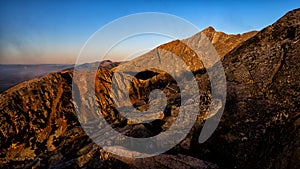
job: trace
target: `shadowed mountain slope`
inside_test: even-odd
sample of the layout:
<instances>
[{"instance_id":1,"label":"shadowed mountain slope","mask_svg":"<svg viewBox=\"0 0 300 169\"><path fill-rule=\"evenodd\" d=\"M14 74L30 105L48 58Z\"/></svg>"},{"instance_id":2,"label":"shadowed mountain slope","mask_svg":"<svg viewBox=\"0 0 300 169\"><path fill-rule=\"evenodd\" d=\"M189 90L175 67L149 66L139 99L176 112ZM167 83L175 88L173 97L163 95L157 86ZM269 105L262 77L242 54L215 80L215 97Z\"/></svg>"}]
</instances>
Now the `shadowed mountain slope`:
<instances>
[{"instance_id":1,"label":"shadowed mountain slope","mask_svg":"<svg viewBox=\"0 0 300 169\"><path fill-rule=\"evenodd\" d=\"M170 74L160 70L145 70L133 78L128 91L121 91L116 95L121 95L129 93L132 105L137 109L142 110L147 109L149 105L149 93L155 89L160 89L166 95L167 107L150 123L137 123L124 118L116 109L113 103L111 89L112 78L117 69L128 63L105 67L101 67L97 70L82 70L76 80L71 69L49 75L20 84L0 94L0 148L0 164L1 168L118 168L219 168L261 168L265 169L274 168L299 168L300 155L299 108L300 92L299 88L300 22L300 8L288 13L276 22L240 44L232 50L227 46L228 53L223 51L221 43L217 51L220 55L224 52L223 64L227 80L227 99L223 116L217 129L210 139L203 144L198 144L198 137L201 129L206 119L211 97L209 78L203 64L194 53L184 42L193 43L193 39L172 42L162 45L146 54L139 57L135 61L141 60L146 57L159 55L158 48L168 51L180 57L191 69L198 84L199 90L199 95L192 95L182 106L180 94L189 88L188 83L189 79L185 76L180 76L183 84L187 84L183 90L179 89L177 83ZM180 108L188 112L193 110L193 101L200 99L200 112L195 124L186 138L165 154L143 159L121 158L106 152L95 144L85 133L77 120L96 119L98 115L95 106L92 101L96 101L101 109L101 113L113 128L123 134L134 137L150 137L167 130L176 119ZM81 95L80 100L72 100L72 80L76 82L73 89ZM96 129L102 125L96 120L91 120L89 124L92 129ZM224 39L214 33L207 34L215 46L214 39ZM85 113L80 116L76 116L75 109ZM125 76L121 76L118 82L120 85ZM87 92L94 87L96 92ZM155 99L150 102L159 105ZM90 96L86 100L82 96ZM191 38L198 38L198 34ZM78 89L79 84L84 87ZM94 80L96 83L88 83ZM235 42L240 40L231 40Z\"/></svg>"},{"instance_id":2,"label":"shadowed mountain slope","mask_svg":"<svg viewBox=\"0 0 300 169\"><path fill-rule=\"evenodd\" d=\"M260 31L253 37L243 43L224 56L223 64L227 79L227 101L225 111L218 128L212 137L205 144L199 145L196 143L200 157L214 162L227 168L300 168L300 133L299 128L300 112L299 108L300 92L300 57L300 8L288 13L273 24Z\"/></svg>"}]
</instances>

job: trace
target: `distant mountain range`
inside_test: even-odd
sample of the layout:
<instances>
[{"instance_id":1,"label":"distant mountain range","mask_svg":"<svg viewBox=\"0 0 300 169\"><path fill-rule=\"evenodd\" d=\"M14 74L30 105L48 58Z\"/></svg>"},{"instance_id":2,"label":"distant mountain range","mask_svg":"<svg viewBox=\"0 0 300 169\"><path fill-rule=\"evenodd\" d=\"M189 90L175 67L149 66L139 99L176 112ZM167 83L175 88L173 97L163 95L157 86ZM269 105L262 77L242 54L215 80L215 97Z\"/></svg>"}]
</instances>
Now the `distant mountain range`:
<instances>
[{"instance_id":1,"label":"distant mountain range","mask_svg":"<svg viewBox=\"0 0 300 169\"><path fill-rule=\"evenodd\" d=\"M160 49L176 54L190 67L198 83L201 104L198 118L186 138L172 149L164 154L153 157L142 159L122 158L106 152L95 144L83 131L78 119L96 119L94 108L90 99L72 100L72 80L76 81L73 86L82 97L90 94L87 89L95 86L95 93L90 98L96 100L106 121L117 131L131 137L150 137L167 130L176 119L180 109L181 92L173 78L168 74L159 70L145 70L133 78L129 88L131 102L136 109L143 110L149 106L149 92L155 89L161 89L167 95L167 105L162 115L158 117L152 123L136 123L126 119L116 109L111 94L112 76L117 68L126 64L105 61L105 66L98 67L96 78L88 73L90 65L83 65L81 75L74 80L73 70L69 69L53 73L16 85L0 94L0 168L204 168L222 168L229 169L233 168L254 169L288 168L295 169L300 168L300 109L300 71L300 8L289 12L273 24L258 32L251 32L239 35L228 35L221 32L217 32L211 27L202 31L212 42L221 58L227 81L227 95L224 113L217 129L210 139L202 144L197 143L200 132L206 119L211 97L209 78L202 62L198 60L194 53L184 42L193 43L201 33L185 40L178 40L163 44L149 52L135 59L137 61L152 55L158 55ZM192 103L186 103L184 109L191 112ZM91 128L101 126L97 121L91 121ZM76 116L75 109L84 113L80 117ZM128 91L120 91L118 95L127 94ZM197 96L191 95L190 100L196 99ZM88 83L93 77L95 84ZM183 83L189 80L182 76ZM126 78L121 76L119 83ZM78 84L85 88L77 88Z\"/></svg>"}]
</instances>

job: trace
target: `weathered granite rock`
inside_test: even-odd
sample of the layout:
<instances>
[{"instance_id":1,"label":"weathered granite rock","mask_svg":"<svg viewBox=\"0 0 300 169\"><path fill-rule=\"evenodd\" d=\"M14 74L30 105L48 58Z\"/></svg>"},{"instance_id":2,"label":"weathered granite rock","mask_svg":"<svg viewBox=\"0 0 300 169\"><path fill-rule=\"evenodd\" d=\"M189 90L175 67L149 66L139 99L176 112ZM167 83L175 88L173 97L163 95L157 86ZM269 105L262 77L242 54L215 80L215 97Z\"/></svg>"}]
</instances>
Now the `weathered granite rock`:
<instances>
[{"instance_id":1,"label":"weathered granite rock","mask_svg":"<svg viewBox=\"0 0 300 169\"><path fill-rule=\"evenodd\" d=\"M300 8L288 13L275 23L259 32L253 37L243 43L225 56L223 63L227 79L227 99L226 108L218 128L213 135L206 143L199 145L196 140L192 144L193 149L198 156L216 163L223 168L293 168L295 169L300 167L300 133L299 129L300 113L299 107L300 93L300 57Z\"/></svg>"},{"instance_id":2,"label":"weathered granite rock","mask_svg":"<svg viewBox=\"0 0 300 169\"><path fill-rule=\"evenodd\" d=\"M71 69L66 71L50 74L41 78L32 80L18 85L1 94L1 100L0 115L1 125L0 129L1 139L0 145L1 149L0 154L0 164L1 168L98 168L140 168L142 164L153 166L164 166L171 169L175 162L182 163L180 168L197 168L200 166L203 168L217 168L216 165L184 155L179 156L171 155L166 155L161 159L157 157L153 160L136 163L132 163L126 160L121 160L108 154L95 144L86 134L81 127L74 111L78 103L72 100L71 91L71 87L73 75ZM161 129L154 130L155 124L146 126L142 124L137 124L127 125L121 124L122 120L111 118L118 121L112 121L112 126L115 125L115 129L129 136L140 137L145 137L159 133ZM109 82L111 77L109 69L98 69L100 83ZM85 82L94 77L82 76L81 82L88 88L91 84ZM105 90L109 89L106 85L100 85L96 93L101 94L101 89ZM90 100L84 100L81 103L88 107L92 107ZM103 112L111 115L111 109L105 107ZM190 164L182 162L181 158L195 162ZM101 100L107 98L109 103L110 96L102 95ZM83 72L83 75L89 75L90 73ZM82 94L87 94L83 89ZM102 106L108 106L107 103ZM89 118L90 114L85 117ZM103 92L107 94L110 92Z\"/></svg>"},{"instance_id":3,"label":"weathered granite rock","mask_svg":"<svg viewBox=\"0 0 300 169\"><path fill-rule=\"evenodd\" d=\"M50 74L46 76L20 84L8 90L0 95L0 148L0 168L148 168L217 168L217 164L221 168L299 168L299 92L299 53L299 24L300 9L289 13L274 24L261 31L251 38L238 45L239 39L231 41L236 47L224 57L223 63L227 79L228 96L225 111L218 128L211 138L203 144L197 144L199 133L207 117L206 115L211 98L209 78L201 62L184 42L193 43L193 38L182 41L177 40L157 47L173 53L181 58L191 69L198 83L200 98L191 95L184 105L186 111L193 111L193 101L197 99L201 100L199 116L194 126L191 130L186 139L165 154L145 159L124 159L108 153L93 143L79 124L78 119L85 121L93 128L103 125L94 120L98 115L94 103L98 103L102 114L110 125L116 130L129 136L140 137L150 137L168 129L176 119L181 99L177 84L170 75L160 70L147 70L136 75L129 87L131 103L137 109L142 111L149 108L149 92L156 88L163 91L167 98L167 105L161 116L156 116L153 122L140 124L126 119L117 111L113 103L111 91L112 76L117 69L115 64L105 62L105 68L91 69L91 65L82 65L80 75L75 80L71 70ZM73 90L78 90L80 100L72 100L72 80L77 81L73 86ZM220 47L218 52L222 54L230 51L232 47L226 47L226 52ZM223 39L213 33L210 39ZM77 117L74 109L84 113ZM186 76L181 75L183 84L187 81ZM128 94L125 90L116 95ZM188 91L189 87L187 82L184 90ZM95 88L95 92L90 92L89 88ZM205 162L200 158L215 163ZM94 79L96 83L88 83ZM158 49L153 49L154 55Z\"/></svg>"},{"instance_id":4,"label":"weathered granite rock","mask_svg":"<svg viewBox=\"0 0 300 169\"><path fill-rule=\"evenodd\" d=\"M106 158L101 156L100 148L91 141L82 129L78 121L75 113L71 95L72 71L65 71L58 73L52 73L39 79L29 81L16 86L1 94L0 119L1 123L0 132L1 137L0 148L0 164L1 168L90 168L97 168L101 167L106 168L126 168L126 164L113 158Z\"/></svg>"}]
</instances>

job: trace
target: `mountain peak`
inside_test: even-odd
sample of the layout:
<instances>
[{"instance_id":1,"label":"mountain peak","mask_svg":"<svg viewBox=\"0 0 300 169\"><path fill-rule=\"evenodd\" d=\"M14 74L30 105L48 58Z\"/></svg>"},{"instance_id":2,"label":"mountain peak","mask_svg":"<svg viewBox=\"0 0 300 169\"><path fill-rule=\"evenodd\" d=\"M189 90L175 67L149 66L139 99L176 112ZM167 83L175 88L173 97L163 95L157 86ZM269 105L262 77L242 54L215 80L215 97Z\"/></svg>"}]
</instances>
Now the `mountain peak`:
<instances>
[{"instance_id":1,"label":"mountain peak","mask_svg":"<svg viewBox=\"0 0 300 169\"><path fill-rule=\"evenodd\" d=\"M211 41L218 53L221 58L222 58L230 51L243 42L256 35L257 31L253 31L241 34L227 34L223 32L218 32L211 26L210 26L201 31L203 33L204 33L207 38Z\"/></svg>"},{"instance_id":2,"label":"mountain peak","mask_svg":"<svg viewBox=\"0 0 300 169\"><path fill-rule=\"evenodd\" d=\"M206 28L202 31L205 32L216 32L216 30L211 26L210 26Z\"/></svg>"}]
</instances>

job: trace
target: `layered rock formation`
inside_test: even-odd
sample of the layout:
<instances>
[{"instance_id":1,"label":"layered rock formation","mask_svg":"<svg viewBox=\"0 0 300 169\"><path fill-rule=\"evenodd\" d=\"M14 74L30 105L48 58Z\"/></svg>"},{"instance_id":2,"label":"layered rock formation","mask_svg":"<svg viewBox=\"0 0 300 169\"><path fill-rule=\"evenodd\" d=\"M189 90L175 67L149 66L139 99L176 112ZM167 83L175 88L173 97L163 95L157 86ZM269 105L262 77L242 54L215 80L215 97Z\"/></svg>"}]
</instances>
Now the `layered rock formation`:
<instances>
[{"instance_id":1,"label":"layered rock formation","mask_svg":"<svg viewBox=\"0 0 300 169\"><path fill-rule=\"evenodd\" d=\"M218 128L209 140L203 144L198 144L198 136L205 121L211 97L209 77L201 61L197 59L196 54L185 44L192 42L198 35L183 41L174 41L159 47L140 57L141 60L149 55L157 55L159 49L170 52L180 57L189 67L192 71L198 84L200 97L191 95L189 100L182 107L180 94L185 91L179 90L177 82L166 72L154 69L146 70L135 75L129 88L131 104L137 109L142 111L149 108L149 93L156 88L163 91L167 99L167 107L150 123L138 123L128 120L119 113L113 103L110 87L113 75L121 65L106 62L97 71L86 64L81 67L81 75L73 79L73 70L67 70L42 77L16 86L1 94L0 112L0 148L0 164L1 168L133 168L219 168L293 168L299 168L300 155L299 151L299 92L300 80L299 67L299 45L300 9L290 12L275 23L259 32L240 35L236 37L215 32L210 28L203 31L211 39L219 54L224 57L223 63L227 79L227 97L226 108ZM179 107L191 112L194 100L200 99L200 112L195 124L185 139L167 153L158 156L143 159L123 158L106 152L95 144L84 132L77 119L83 120L94 119L98 116L94 108L93 99L98 104L105 119L114 129L128 136L135 137L147 137L154 136L168 129L178 116ZM79 93L80 100L72 100L72 88ZM89 120L91 128L101 126L97 121ZM185 76L180 76L184 85L189 81ZM76 116L75 109L84 112L80 116ZM95 88L95 93L89 93L88 88ZM91 95L88 100L80 96ZM122 90L120 95L127 92ZM96 83L87 83L94 80ZM154 105L159 104L153 100ZM72 79L76 82L72 85Z\"/></svg>"}]
</instances>

